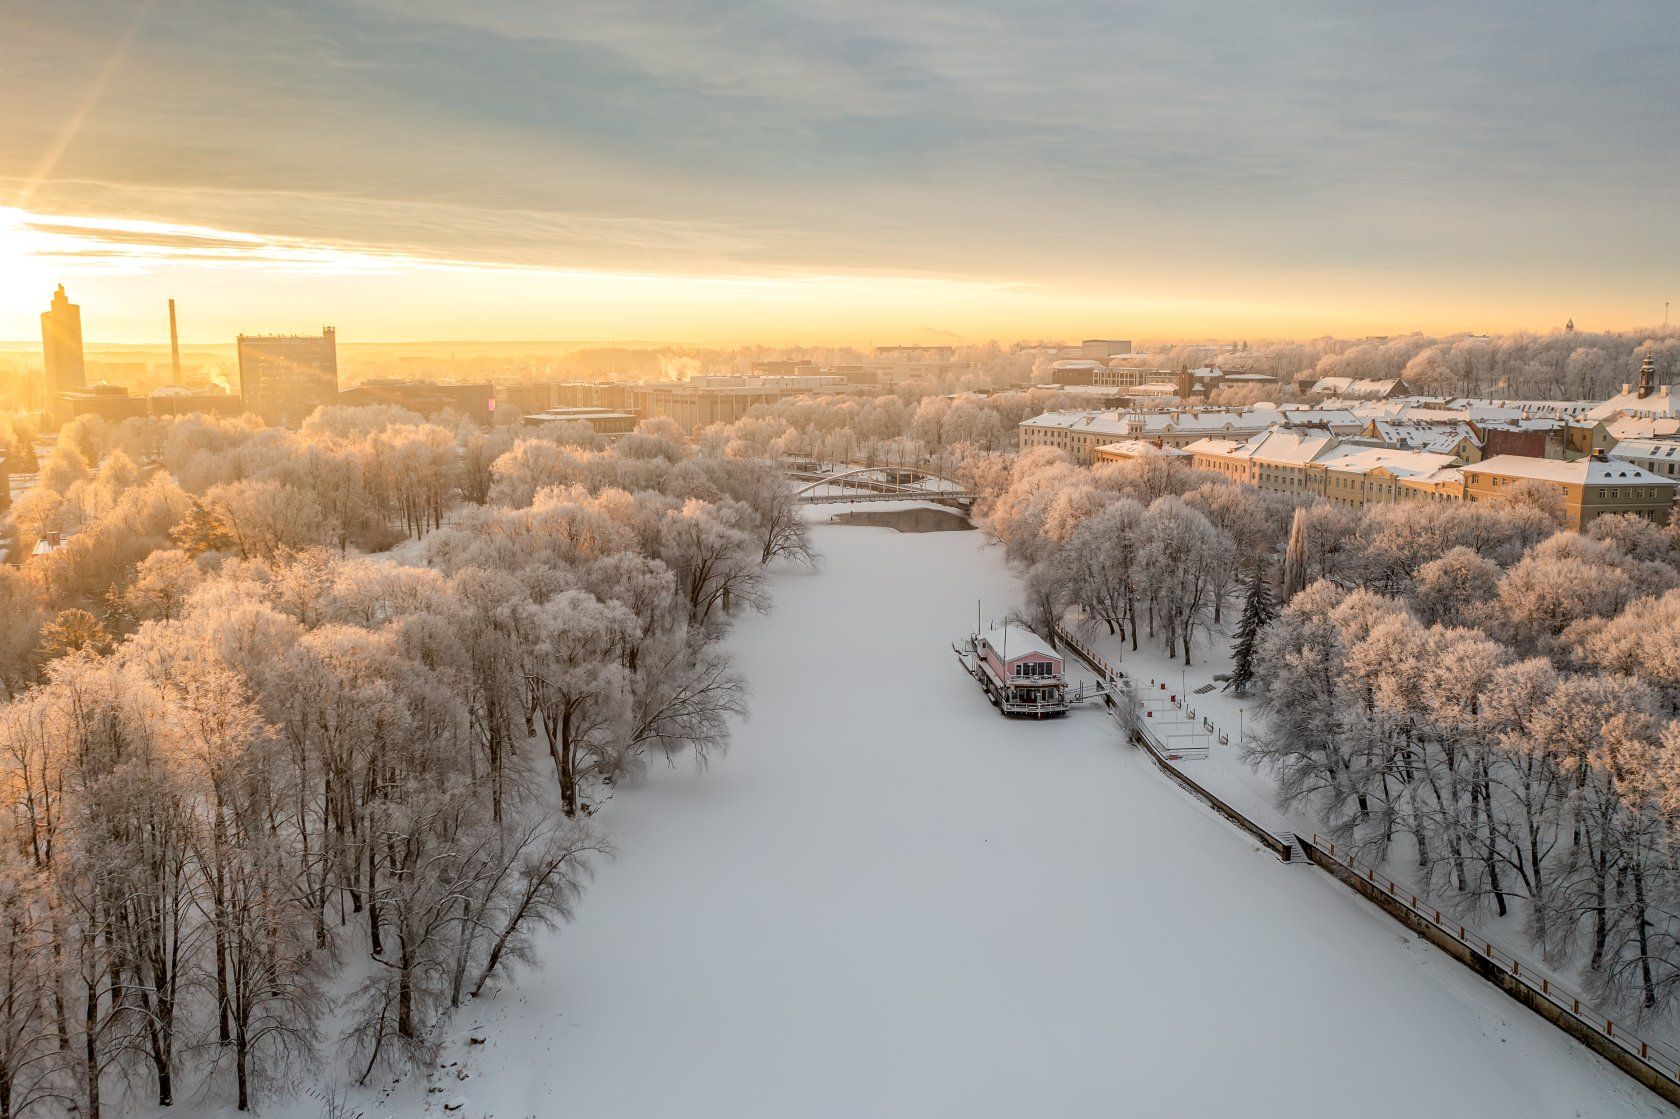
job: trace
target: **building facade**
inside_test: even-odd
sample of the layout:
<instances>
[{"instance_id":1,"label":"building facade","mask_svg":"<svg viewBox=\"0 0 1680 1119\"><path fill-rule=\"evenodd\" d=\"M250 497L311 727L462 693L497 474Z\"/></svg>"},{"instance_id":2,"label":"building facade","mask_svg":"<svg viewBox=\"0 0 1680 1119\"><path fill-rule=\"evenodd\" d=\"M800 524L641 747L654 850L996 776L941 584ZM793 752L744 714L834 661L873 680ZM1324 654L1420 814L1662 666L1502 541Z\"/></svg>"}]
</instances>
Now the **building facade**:
<instances>
[{"instance_id":1,"label":"building facade","mask_svg":"<svg viewBox=\"0 0 1680 1119\"><path fill-rule=\"evenodd\" d=\"M423 380L373 379L341 391L338 395L339 403L356 406L387 405L402 407L428 417L447 411L453 411L480 424L489 424L495 408L495 390L489 382L458 383Z\"/></svg>"},{"instance_id":2,"label":"building facade","mask_svg":"<svg viewBox=\"0 0 1680 1119\"><path fill-rule=\"evenodd\" d=\"M1679 483L1653 474L1632 463L1600 455L1566 462L1504 455L1463 467L1465 500L1490 501L1508 496L1517 486L1528 483L1546 487L1558 497L1564 511L1565 526L1578 532L1602 515L1635 514L1661 525L1668 524Z\"/></svg>"},{"instance_id":3,"label":"building facade","mask_svg":"<svg viewBox=\"0 0 1680 1119\"><path fill-rule=\"evenodd\" d=\"M69 417L64 415L58 401L60 394L80 391L87 385L80 308L68 300L64 287L60 283L55 292L49 310L41 314L44 377L43 392L44 409L56 420L60 422Z\"/></svg>"},{"instance_id":4,"label":"building facade","mask_svg":"<svg viewBox=\"0 0 1680 1119\"><path fill-rule=\"evenodd\" d=\"M320 335L239 335L237 342L241 392L246 410L258 414L270 425L297 426L317 408L337 404L339 392L335 329L327 326Z\"/></svg>"}]
</instances>

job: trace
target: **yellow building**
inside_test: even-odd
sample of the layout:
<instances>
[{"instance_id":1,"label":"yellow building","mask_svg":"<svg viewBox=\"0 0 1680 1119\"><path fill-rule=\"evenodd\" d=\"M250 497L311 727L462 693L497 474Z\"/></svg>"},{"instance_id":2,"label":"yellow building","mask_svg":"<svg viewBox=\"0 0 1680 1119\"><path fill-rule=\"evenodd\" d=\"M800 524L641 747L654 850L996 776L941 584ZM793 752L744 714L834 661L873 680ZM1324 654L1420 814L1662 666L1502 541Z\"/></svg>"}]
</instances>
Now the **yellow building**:
<instances>
[{"instance_id":1,"label":"yellow building","mask_svg":"<svg viewBox=\"0 0 1680 1119\"><path fill-rule=\"evenodd\" d=\"M1490 501L1506 497L1521 483L1535 483L1549 488L1558 496L1564 509L1566 527L1579 531L1601 515L1632 513L1666 526L1680 483L1659 477L1633 464L1599 454L1566 462L1507 455L1496 456L1463 468L1466 501Z\"/></svg>"}]
</instances>

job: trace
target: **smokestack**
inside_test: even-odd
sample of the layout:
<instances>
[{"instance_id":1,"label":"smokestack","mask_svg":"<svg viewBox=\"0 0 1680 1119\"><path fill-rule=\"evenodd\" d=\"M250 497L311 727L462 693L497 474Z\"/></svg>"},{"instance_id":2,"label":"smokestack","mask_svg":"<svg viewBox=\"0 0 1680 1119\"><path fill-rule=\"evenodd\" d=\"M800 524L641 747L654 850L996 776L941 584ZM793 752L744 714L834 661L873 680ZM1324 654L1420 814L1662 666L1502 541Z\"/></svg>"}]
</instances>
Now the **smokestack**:
<instances>
[{"instance_id":1,"label":"smokestack","mask_svg":"<svg viewBox=\"0 0 1680 1119\"><path fill-rule=\"evenodd\" d=\"M171 384L175 386L181 386L181 365L177 329L175 300L171 298L168 302L172 368L172 377Z\"/></svg>"}]
</instances>

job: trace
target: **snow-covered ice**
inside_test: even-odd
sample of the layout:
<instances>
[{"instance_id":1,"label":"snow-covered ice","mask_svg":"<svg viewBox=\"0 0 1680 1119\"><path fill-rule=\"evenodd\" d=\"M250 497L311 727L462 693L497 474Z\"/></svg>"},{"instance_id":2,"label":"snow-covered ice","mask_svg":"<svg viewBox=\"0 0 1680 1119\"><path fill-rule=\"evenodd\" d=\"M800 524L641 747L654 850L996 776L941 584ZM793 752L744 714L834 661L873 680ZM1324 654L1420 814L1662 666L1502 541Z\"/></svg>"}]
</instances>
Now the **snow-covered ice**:
<instances>
[{"instance_id":1,"label":"snow-covered ice","mask_svg":"<svg viewBox=\"0 0 1680 1119\"><path fill-rule=\"evenodd\" d=\"M779 576L773 616L742 620L733 642L754 690L754 717L739 730L731 753L703 774L661 769L602 811L621 853L588 890L574 923L544 943L545 967L463 1013L448 1055L472 1067L472 1115L697 1116L1171 1115L1320 1116L1612 1116L1673 1114L1645 1091L1310 867L1281 865L1175 788L1125 745L1094 707L1057 722L1005 722L956 664L949 645L972 625L977 596L999 617L1014 594L1015 579L979 533L897 534L885 528L819 527L824 570Z\"/></svg>"}]
</instances>

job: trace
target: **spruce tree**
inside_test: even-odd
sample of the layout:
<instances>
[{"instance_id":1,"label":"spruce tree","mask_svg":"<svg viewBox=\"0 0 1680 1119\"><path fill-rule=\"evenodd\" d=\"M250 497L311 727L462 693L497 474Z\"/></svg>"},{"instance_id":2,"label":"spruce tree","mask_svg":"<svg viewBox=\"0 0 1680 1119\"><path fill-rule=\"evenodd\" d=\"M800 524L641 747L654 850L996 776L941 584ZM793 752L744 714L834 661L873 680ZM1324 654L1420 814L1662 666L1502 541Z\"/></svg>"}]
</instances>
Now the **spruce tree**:
<instances>
[{"instance_id":1,"label":"spruce tree","mask_svg":"<svg viewBox=\"0 0 1680 1119\"><path fill-rule=\"evenodd\" d=\"M171 540L190 556L195 557L210 551L231 551L236 545L235 539L220 515L197 498L193 498L187 514L169 533Z\"/></svg>"},{"instance_id":2,"label":"spruce tree","mask_svg":"<svg viewBox=\"0 0 1680 1119\"><path fill-rule=\"evenodd\" d=\"M1255 678L1255 660L1259 636L1264 627L1276 617L1276 611L1264 573L1263 561L1256 565L1246 583L1244 608L1236 635L1236 643L1233 654L1233 669L1227 686L1239 696L1246 696Z\"/></svg>"}]
</instances>

